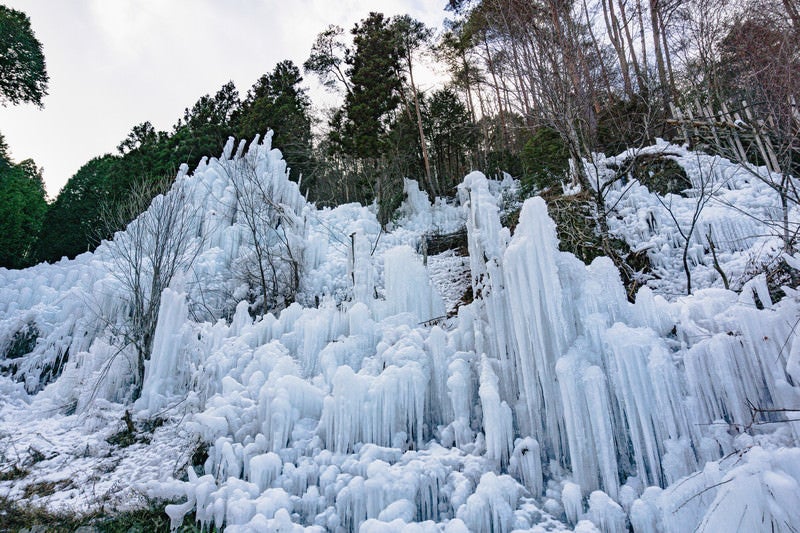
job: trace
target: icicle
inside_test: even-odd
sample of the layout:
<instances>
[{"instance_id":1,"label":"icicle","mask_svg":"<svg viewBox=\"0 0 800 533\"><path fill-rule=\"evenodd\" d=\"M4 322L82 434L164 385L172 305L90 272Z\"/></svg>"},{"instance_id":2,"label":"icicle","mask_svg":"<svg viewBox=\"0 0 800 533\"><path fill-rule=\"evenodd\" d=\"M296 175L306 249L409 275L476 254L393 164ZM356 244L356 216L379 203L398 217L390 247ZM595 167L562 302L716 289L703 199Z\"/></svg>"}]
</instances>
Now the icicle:
<instances>
[{"instance_id":1,"label":"icicle","mask_svg":"<svg viewBox=\"0 0 800 533\"><path fill-rule=\"evenodd\" d=\"M561 497L567 521L571 524L576 524L584 514L583 499L581 488L578 484L570 482L565 482L562 489Z\"/></svg>"},{"instance_id":2,"label":"icicle","mask_svg":"<svg viewBox=\"0 0 800 533\"><path fill-rule=\"evenodd\" d=\"M595 525L596 524L603 533L626 533L627 531L625 514L620 506L600 490L591 493L589 500L589 509L587 515Z\"/></svg>"},{"instance_id":3,"label":"icicle","mask_svg":"<svg viewBox=\"0 0 800 533\"><path fill-rule=\"evenodd\" d=\"M541 453L539 445L537 441L530 437L516 440L509 467L509 471L517 476L522 483L533 497L538 497L542 494L544 486L544 481L541 460Z\"/></svg>"},{"instance_id":4,"label":"icicle","mask_svg":"<svg viewBox=\"0 0 800 533\"><path fill-rule=\"evenodd\" d=\"M230 160L232 155L235 141L234 137L228 137L221 156L221 159L226 160Z\"/></svg>"},{"instance_id":5,"label":"icicle","mask_svg":"<svg viewBox=\"0 0 800 533\"><path fill-rule=\"evenodd\" d=\"M402 246L385 251L384 258L386 297L392 313L410 312L414 314L420 322L425 322L435 318L439 318L445 315L444 304L440 296L431 285L427 271L416 253L408 246Z\"/></svg>"},{"instance_id":6,"label":"icicle","mask_svg":"<svg viewBox=\"0 0 800 533\"><path fill-rule=\"evenodd\" d=\"M460 506L457 512L457 518L461 519L473 533L505 533L511 530L514 509L520 494L520 486L509 476L498 476L492 472L487 472L481 476L479 485L464 505Z\"/></svg>"},{"instance_id":7,"label":"icicle","mask_svg":"<svg viewBox=\"0 0 800 533\"><path fill-rule=\"evenodd\" d=\"M543 446L549 457L563 459L567 456L561 401L555 373L555 364L559 357L566 352L569 341L574 334L574 328L562 307L561 285L556 264L558 249L554 223L548 218L544 201L539 197L526 200L520 213L519 224L504 256L505 284L511 309L516 310L511 316L512 333L516 344L516 370L521 375L520 394L525 399L533 435Z\"/></svg>"},{"instance_id":8,"label":"icicle","mask_svg":"<svg viewBox=\"0 0 800 533\"><path fill-rule=\"evenodd\" d=\"M513 423L511 410L505 402L500 400L498 385L498 379L492 368L491 361L484 356L481 360L481 369L479 393L483 415L483 424L487 445L487 457L500 465L506 465L511 453L513 445Z\"/></svg>"},{"instance_id":9,"label":"icicle","mask_svg":"<svg viewBox=\"0 0 800 533\"><path fill-rule=\"evenodd\" d=\"M188 307L184 293L178 293L167 287L162 294L157 323L153 340L152 356L146 366L141 396L136 405L138 409L146 409L153 412L163 408L168 397L172 394L189 392L184 387L189 386L186 378L187 366L185 362L178 362L184 353L182 349L185 342L181 329L188 316Z\"/></svg>"},{"instance_id":10,"label":"icicle","mask_svg":"<svg viewBox=\"0 0 800 533\"><path fill-rule=\"evenodd\" d=\"M450 364L448 368L449 376L447 380L448 395L450 399L454 416L453 427L455 433L454 437L456 446L462 448L473 441L473 434L470 427L471 411L473 403L473 392L472 373L468 361L458 356Z\"/></svg>"},{"instance_id":11,"label":"icicle","mask_svg":"<svg viewBox=\"0 0 800 533\"><path fill-rule=\"evenodd\" d=\"M478 305L483 307L479 320L474 323L474 347L477 353L485 353L499 362L501 397L510 401L516 398L517 374L513 366L515 345L509 341L512 310L507 299L504 285L503 252L510 235L508 229L501 226L498 199L491 191L489 182L484 175L474 171L466 177L463 184L459 186L459 195L467 215L467 231L472 287Z\"/></svg>"},{"instance_id":12,"label":"icicle","mask_svg":"<svg viewBox=\"0 0 800 533\"><path fill-rule=\"evenodd\" d=\"M250 481L256 484L262 492L271 486L278 476L283 466L283 463L277 454L270 452L270 453L258 455L250 459L249 466L250 475L249 477Z\"/></svg>"},{"instance_id":13,"label":"icicle","mask_svg":"<svg viewBox=\"0 0 800 533\"><path fill-rule=\"evenodd\" d=\"M616 497L619 488L617 454L612 425L613 413L610 405L605 376L600 368L580 361L577 354L582 350L579 345L566 356L560 359L556 367L564 408L564 415L570 453L570 463L575 481L587 492L602 488Z\"/></svg>"}]
</instances>

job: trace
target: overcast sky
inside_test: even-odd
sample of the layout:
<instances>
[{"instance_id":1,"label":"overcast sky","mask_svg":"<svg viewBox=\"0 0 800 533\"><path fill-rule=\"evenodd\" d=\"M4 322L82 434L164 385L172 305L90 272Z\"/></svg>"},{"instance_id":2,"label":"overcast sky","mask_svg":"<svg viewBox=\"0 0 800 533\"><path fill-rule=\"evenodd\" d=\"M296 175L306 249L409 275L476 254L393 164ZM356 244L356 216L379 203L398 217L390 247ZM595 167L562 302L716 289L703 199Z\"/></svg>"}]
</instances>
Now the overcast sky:
<instances>
[{"instance_id":1,"label":"overcast sky","mask_svg":"<svg viewBox=\"0 0 800 533\"><path fill-rule=\"evenodd\" d=\"M42 42L50 80L44 110L29 104L0 108L0 128L16 162L32 157L43 170L48 193L53 198L72 175L90 158L114 151L133 126L149 119L157 129L168 130L201 95L216 92L226 82L233 79L242 97L259 76L270 71L279 60L290 59L300 66L307 57L316 35L331 23L347 29L374 10L390 15L407 13L439 30L444 16L445 0L192 0L0 0L5 5L27 13L37 38ZM311 75L305 81L310 87L316 104L321 95Z\"/></svg>"}]
</instances>

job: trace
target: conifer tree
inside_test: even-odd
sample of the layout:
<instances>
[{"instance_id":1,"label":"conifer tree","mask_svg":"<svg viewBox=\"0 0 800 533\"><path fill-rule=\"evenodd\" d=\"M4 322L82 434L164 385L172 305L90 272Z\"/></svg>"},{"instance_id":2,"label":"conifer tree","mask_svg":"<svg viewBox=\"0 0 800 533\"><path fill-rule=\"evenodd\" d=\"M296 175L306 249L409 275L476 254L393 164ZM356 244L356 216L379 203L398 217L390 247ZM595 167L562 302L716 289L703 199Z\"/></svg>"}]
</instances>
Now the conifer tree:
<instances>
[{"instance_id":1,"label":"conifer tree","mask_svg":"<svg viewBox=\"0 0 800 533\"><path fill-rule=\"evenodd\" d=\"M350 79L351 90L346 96L343 110L345 114L343 148L351 154L363 158L376 158L385 153L389 128L400 101L400 81L398 77L400 56L394 33L387 18L383 14L373 12L365 19L355 25L352 31L354 48L347 58L347 73Z\"/></svg>"},{"instance_id":2,"label":"conifer tree","mask_svg":"<svg viewBox=\"0 0 800 533\"><path fill-rule=\"evenodd\" d=\"M29 159L15 165L8 157L6 143L0 134L0 267L13 268L21 268L33 264L35 240L40 229L46 208L45 191L40 169Z\"/></svg>"},{"instance_id":3,"label":"conifer tree","mask_svg":"<svg viewBox=\"0 0 800 533\"><path fill-rule=\"evenodd\" d=\"M272 145L281 150L290 169L292 178L297 179L302 175L306 177L306 185L310 167L311 141L311 121L309 110L311 104L304 88L299 85L303 79L297 66L289 59L277 64L271 73L263 75L248 92L240 111L234 119L239 138L250 140L257 134L263 135L268 129L272 129L274 133Z\"/></svg>"},{"instance_id":4,"label":"conifer tree","mask_svg":"<svg viewBox=\"0 0 800 533\"><path fill-rule=\"evenodd\" d=\"M36 38L27 15L19 11L0 5L0 105L6 106L9 102L13 105L28 102L42 106L42 99L47 93L49 79L41 44Z\"/></svg>"},{"instance_id":5,"label":"conifer tree","mask_svg":"<svg viewBox=\"0 0 800 533\"><path fill-rule=\"evenodd\" d=\"M101 157L95 158L83 165L61 190L55 201L47 209L37 244L36 257L38 261L56 262L63 257L73 258L77 255L92 249L97 245L97 229L100 225L101 207L108 202L111 177L116 175L116 171L120 166L120 157L107 154Z\"/></svg>"}]
</instances>

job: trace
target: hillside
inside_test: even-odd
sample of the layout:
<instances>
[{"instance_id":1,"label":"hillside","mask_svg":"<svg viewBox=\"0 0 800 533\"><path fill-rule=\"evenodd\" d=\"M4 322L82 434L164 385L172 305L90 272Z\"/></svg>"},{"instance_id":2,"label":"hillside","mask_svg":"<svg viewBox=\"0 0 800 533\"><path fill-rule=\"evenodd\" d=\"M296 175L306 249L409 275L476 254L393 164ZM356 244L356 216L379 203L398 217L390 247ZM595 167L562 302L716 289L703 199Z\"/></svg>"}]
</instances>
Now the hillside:
<instances>
[{"instance_id":1,"label":"hillside","mask_svg":"<svg viewBox=\"0 0 800 533\"><path fill-rule=\"evenodd\" d=\"M665 143L586 163L587 172L604 191L609 233L647 257L650 270L637 273L640 287L630 302L616 264L602 255L587 265L559 247L556 227L542 198L517 199L518 185L510 176L499 182L476 172L466 175L455 199L430 201L414 182L405 180L405 201L385 230L378 221L377 207L352 204L320 209L303 197L268 135L247 150L230 139L220 159L204 159L191 174L184 165L168 194L156 198L148 211L90 254L16 271L0 269L0 497L19 506L40 506L57 513L115 512L158 500L177 527L185 517L224 531L445 531L449 532L566 531L593 532L794 531L800 522L800 422L800 341L794 330L800 320L800 293L788 281L800 258L781 254L780 205L765 168L744 169L726 160ZM633 178L619 179L618 170L630 157L657 156L679 165L688 180L678 193L657 195ZM467 248L422 255L423 243L466 227ZM152 338L130 325L148 303L159 303ZM166 266L175 270L157 294L150 284ZM513 229L500 223L518 208ZM693 293L688 296L684 257L691 276ZM164 247L172 261L156 260ZM788 278L773 275L779 262Z\"/></svg>"}]
</instances>

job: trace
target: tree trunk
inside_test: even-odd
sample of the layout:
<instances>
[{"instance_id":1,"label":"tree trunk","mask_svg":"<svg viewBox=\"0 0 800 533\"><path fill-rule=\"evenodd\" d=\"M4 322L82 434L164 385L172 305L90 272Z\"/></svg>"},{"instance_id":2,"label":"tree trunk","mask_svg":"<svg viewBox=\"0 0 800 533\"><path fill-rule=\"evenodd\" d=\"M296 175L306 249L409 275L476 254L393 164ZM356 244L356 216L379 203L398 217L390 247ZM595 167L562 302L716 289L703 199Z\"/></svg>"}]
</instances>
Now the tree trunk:
<instances>
[{"instance_id":1,"label":"tree trunk","mask_svg":"<svg viewBox=\"0 0 800 533\"><path fill-rule=\"evenodd\" d=\"M783 0L783 4L785 8L788 15L792 22L792 26L795 32L800 32L800 9L798 9L797 0Z\"/></svg>"},{"instance_id":2,"label":"tree trunk","mask_svg":"<svg viewBox=\"0 0 800 533\"><path fill-rule=\"evenodd\" d=\"M690 240L687 236L686 241L684 246L682 258L683 266L687 281L687 294L691 296L692 292L691 273L688 262L688 251Z\"/></svg>"},{"instance_id":3,"label":"tree trunk","mask_svg":"<svg viewBox=\"0 0 800 533\"><path fill-rule=\"evenodd\" d=\"M649 0L649 6L654 46L654 50L658 73L663 106L664 111L669 110L670 94L664 58L662 50L661 27L659 19L659 13L658 0Z\"/></svg>"},{"instance_id":4,"label":"tree trunk","mask_svg":"<svg viewBox=\"0 0 800 533\"><path fill-rule=\"evenodd\" d=\"M642 91L646 84L645 81L646 79L644 75L636 53L632 35L629 26L630 20L625 20L622 26L624 36L627 41L629 50L631 55L631 59L639 87L639 91ZM625 19L626 15L622 0L618 0L618 6L621 12L621 16ZM612 2L609 0L609 4Z\"/></svg>"},{"instance_id":5,"label":"tree trunk","mask_svg":"<svg viewBox=\"0 0 800 533\"><path fill-rule=\"evenodd\" d=\"M491 54L485 32L482 39L487 56L487 62L493 82L493 84L496 95L498 105L498 109L501 125L501 144L503 149L508 149L508 141L507 122L499 87Z\"/></svg>"},{"instance_id":6,"label":"tree trunk","mask_svg":"<svg viewBox=\"0 0 800 533\"><path fill-rule=\"evenodd\" d=\"M618 19L614 10L612 0L603 0L602 5L605 23L608 35L617 56L623 81L624 91L629 98L633 98L633 91L630 73L630 67L624 47L624 42L621 36L621 32Z\"/></svg>"},{"instance_id":7,"label":"tree trunk","mask_svg":"<svg viewBox=\"0 0 800 533\"><path fill-rule=\"evenodd\" d=\"M780 198L781 198L782 219L784 238L784 248L787 253L791 253L793 250L792 238L789 226L788 183L791 178L786 174L784 172L782 179Z\"/></svg>"},{"instance_id":8,"label":"tree trunk","mask_svg":"<svg viewBox=\"0 0 800 533\"><path fill-rule=\"evenodd\" d=\"M639 33L642 55L642 71L644 75L645 84L649 86L649 78L648 57L643 13L642 0L637 0L636 3L637 17L639 24Z\"/></svg>"},{"instance_id":9,"label":"tree trunk","mask_svg":"<svg viewBox=\"0 0 800 533\"><path fill-rule=\"evenodd\" d=\"M671 102L676 96L674 71L673 70L670 52L666 26L664 22L662 14L659 11L659 17L660 33L663 43L663 52L666 63L666 68L669 82L670 98Z\"/></svg>"},{"instance_id":10,"label":"tree trunk","mask_svg":"<svg viewBox=\"0 0 800 533\"><path fill-rule=\"evenodd\" d=\"M462 49L461 54L462 65L464 69L464 85L467 97L468 109L469 107L471 121L474 123L478 120L476 118L475 107L473 102L470 78L470 71L466 56L466 52Z\"/></svg>"},{"instance_id":11,"label":"tree trunk","mask_svg":"<svg viewBox=\"0 0 800 533\"><path fill-rule=\"evenodd\" d=\"M426 177L434 197L441 194L440 186L431 174L430 162L422 121L416 86L414 81L411 54L407 46L407 58L409 74L409 80L411 85L418 129Z\"/></svg>"},{"instance_id":12,"label":"tree trunk","mask_svg":"<svg viewBox=\"0 0 800 533\"><path fill-rule=\"evenodd\" d=\"M605 63L603 60L601 50L593 30L586 0L583 0L583 6L586 22L586 27L592 42L595 54L596 54L600 63L601 70L601 74L605 88L606 95L609 96L612 94L610 79Z\"/></svg>"}]
</instances>

